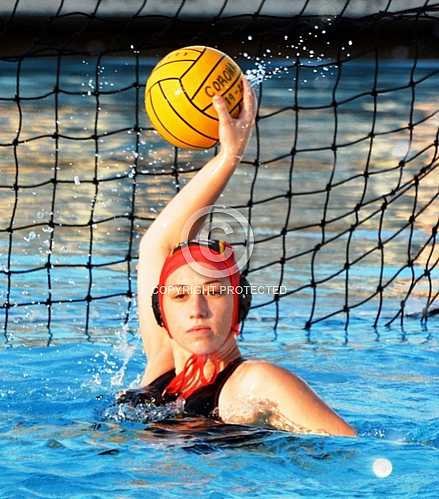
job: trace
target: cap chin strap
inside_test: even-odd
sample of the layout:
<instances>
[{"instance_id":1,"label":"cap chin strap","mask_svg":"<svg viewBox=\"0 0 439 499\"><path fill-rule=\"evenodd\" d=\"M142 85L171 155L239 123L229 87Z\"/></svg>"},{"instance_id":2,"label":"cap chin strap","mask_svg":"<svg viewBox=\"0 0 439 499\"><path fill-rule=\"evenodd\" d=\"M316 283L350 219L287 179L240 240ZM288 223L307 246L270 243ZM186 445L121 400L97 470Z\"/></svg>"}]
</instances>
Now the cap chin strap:
<instances>
[{"instance_id":1,"label":"cap chin strap","mask_svg":"<svg viewBox=\"0 0 439 499\"><path fill-rule=\"evenodd\" d=\"M163 394L176 395L181 399L186 399L201 387L214 383L220 371L220 358L214 354L192 354L187 360L181 372L175 377L171 381L165 389ZM205 377L204 371L206 364L210 360L213 364L214 370L209 379ZM231 329L230 334L239 335L239 327L236 323Z\"/></svg>"},{"instance_id":2,"label":"cap chin strap","mask_svg":"<svg viewBox=\"0 0 439 499\"><path fill-rule=\"evenodd\" d=\"M192 395L195 391L203 386L213 383L216 379L219 373L219 361L216 357L207 355L200 355L192 354L187 360L182 371L173 379L165 389L164 394L176 394L181 398L186 399ZM204 368L209 358L214 363L214 371L211 377L207 379L204 374Z\"/></svg>"}]
</instances>

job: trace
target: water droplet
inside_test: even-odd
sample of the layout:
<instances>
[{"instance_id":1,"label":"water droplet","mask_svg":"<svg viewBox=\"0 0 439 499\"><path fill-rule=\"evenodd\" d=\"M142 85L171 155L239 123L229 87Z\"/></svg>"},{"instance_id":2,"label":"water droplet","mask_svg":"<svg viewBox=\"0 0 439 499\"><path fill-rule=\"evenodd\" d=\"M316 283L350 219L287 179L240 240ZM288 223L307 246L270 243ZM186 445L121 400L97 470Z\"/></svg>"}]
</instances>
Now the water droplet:
<instances>
[{"instance_id":1,"label":"water droplet","mask_svg":"<svg viewBox=\"0 0 439 499\"><path fill-rule=\"evenodd\" d=\"M28 237L24 237L24 240L28 242L35 239L36 237L36 233L33 231L31 231L28 235Z\"/></svg>"}]
</instances>

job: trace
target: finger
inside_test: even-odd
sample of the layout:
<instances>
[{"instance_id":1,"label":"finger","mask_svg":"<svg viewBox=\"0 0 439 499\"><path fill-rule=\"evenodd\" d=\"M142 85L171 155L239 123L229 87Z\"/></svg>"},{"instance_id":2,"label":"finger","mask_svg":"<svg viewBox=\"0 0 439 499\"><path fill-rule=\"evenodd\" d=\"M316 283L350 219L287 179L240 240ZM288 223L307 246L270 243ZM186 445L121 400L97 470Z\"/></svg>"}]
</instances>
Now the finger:
<instances>
[{"instance_id":1,"label":"finger","mask_svg":"<svg viewBox=\"0 0 439 499\"><path fill-rule=\"evenodd\" d=\"M221 96L217 95L212 98L214 107L218 115L220 122L224 122L228 123L231 122L232 118L227 108L226 104L224 100Z\"/></svg>"}]
</instances>

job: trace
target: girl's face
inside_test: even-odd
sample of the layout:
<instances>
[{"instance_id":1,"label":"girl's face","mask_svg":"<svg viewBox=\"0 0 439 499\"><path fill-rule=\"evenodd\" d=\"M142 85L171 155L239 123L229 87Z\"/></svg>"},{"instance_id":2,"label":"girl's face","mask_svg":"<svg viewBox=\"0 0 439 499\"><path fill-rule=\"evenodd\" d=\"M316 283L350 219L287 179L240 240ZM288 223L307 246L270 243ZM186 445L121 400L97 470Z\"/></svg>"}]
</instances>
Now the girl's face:
<instances>
[{"instance_id":1,"label":"girl's face","mask_svg":"<svg viewBox=\"0 0 439 499\"><path fill-rule=\"evenodd\" d=\"M174 271L168 278L166 282L166 291L162 301L167 324L171 335L174 341L186 350L197 355L214 353L222 347L230 335L233 313L233 294L227 289L230 284L228 277L217 279L205 276L195 271L190 265L183 265Z\"/></svg>"}]
</instances>

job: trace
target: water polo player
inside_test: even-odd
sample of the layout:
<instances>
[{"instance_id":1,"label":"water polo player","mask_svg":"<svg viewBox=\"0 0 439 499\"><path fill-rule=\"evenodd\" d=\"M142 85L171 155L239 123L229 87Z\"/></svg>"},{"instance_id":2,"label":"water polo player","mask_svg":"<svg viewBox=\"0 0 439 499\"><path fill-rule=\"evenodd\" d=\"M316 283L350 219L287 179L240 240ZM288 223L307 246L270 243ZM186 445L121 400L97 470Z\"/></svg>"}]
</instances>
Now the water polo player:
<instances>
[{"instance_id":1,"label":"water polo player","mask_svg":"<svg viewBox=\"0 0 439 499\"><path fill-rule=\"evenodd\" d=\"M214 98L214 105L219 117L220 150L165 207L141 239L138 272L138 296L140 328L147 360L147 365L140 389L126 391L119 395L119 401L135 405L146 401L161 404L178 399L183 402L185 412L194 415L214 416L226 423L264 424L285 430L355 436L355 430L333 411L299 378L285 369L261 360L242 358L236 340L239 322L244 318L249 306L249 295L238 292L245 290L244 281L237 268L232 247L223 241L196 241L203 219L197 220L186 234L181 233L185 223L198 211L215 203L239 163L249 139L256 115L256 99L248 82L244 77L244 99L242 111L238 119L233 119L228 112L224 101L219 97Z\"/></svg>"}]
</instances>

